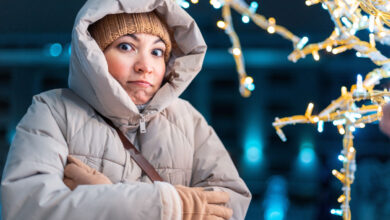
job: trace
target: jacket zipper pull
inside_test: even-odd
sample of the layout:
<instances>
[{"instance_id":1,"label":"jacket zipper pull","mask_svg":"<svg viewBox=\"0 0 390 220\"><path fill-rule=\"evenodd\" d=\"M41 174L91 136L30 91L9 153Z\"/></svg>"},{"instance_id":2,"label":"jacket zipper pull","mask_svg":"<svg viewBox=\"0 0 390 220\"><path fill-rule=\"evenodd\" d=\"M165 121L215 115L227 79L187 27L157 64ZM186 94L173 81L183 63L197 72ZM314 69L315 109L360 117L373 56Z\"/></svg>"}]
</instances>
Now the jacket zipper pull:
<instances>
[{"instance_id":1,"label":"jacket zipper pull","mask_svg":"<svg viewBox=\"0 0 390 220\"><path fill-rule=\"evenodd\" d=\"M141 114L140 125L140 133L146 133L146 126L145 119L144 115Z\"/></svg>"}]
</instances>

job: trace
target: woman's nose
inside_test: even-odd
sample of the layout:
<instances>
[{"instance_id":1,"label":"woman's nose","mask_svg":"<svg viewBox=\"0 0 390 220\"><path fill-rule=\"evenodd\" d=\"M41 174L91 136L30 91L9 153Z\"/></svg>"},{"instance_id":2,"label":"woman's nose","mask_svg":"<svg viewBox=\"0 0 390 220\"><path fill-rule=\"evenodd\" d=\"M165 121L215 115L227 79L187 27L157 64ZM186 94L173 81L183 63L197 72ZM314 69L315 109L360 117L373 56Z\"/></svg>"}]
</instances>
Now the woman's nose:
<instances>
[{"instance_id":1,"label":"woman's nose","mask_svg":"<svg viewBox=\"0 0 390 220\"><path fill-rule=\"evenodd\" d=\"M135 62L134 67L135 72L140 73L151 73L153 71L153 67L151 62L146 57L142 56Z\"/></svg>"}]
</instances>

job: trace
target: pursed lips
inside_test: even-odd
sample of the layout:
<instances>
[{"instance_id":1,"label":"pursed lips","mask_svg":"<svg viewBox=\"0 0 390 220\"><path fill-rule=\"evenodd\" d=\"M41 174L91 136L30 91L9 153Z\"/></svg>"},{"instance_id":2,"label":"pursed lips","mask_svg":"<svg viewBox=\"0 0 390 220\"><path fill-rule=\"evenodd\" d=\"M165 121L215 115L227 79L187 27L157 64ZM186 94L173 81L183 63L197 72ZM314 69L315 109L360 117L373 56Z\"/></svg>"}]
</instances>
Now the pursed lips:
<instances>
[{"instance_id":1,"label":"pursed lips","mask_svg":"<svg viewBox=\"0 0 390 220\"><path fill-rule=\"evenodd\" d=\"M153 85L147 81L141 80L135 80L133 81L127 81L128 84L130 84L142 87L149 87Z\"/></svg>"}]
</instances>

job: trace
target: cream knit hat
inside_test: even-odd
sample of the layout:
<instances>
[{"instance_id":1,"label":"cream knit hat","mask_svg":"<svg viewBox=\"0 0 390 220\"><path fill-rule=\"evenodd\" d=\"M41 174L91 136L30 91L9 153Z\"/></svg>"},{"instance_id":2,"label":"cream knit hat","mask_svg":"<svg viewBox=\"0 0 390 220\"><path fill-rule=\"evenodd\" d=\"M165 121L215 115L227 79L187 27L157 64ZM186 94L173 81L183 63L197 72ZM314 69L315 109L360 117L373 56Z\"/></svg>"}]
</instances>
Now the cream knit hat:
<instances>
[{"instance_id":1,"label":"cream knit hat","mask_svg":"<svg viewBox=\"0 0 390 220\"><path fill-rule=\"evenodd\" d=\"M114 14L108 15L99 20L91 25L88 29L90 33L97 43L103 52L113 41L114 41L120 37L128 34L139 33L151 34L160 37L166 46L165 55L164 53L165 62L169 59L172 46L170 35L166 24L162 22L155 12L150 12L146 13L139 13L129 14L125 13L119 14Z\"/></svg>"}]
</instances>

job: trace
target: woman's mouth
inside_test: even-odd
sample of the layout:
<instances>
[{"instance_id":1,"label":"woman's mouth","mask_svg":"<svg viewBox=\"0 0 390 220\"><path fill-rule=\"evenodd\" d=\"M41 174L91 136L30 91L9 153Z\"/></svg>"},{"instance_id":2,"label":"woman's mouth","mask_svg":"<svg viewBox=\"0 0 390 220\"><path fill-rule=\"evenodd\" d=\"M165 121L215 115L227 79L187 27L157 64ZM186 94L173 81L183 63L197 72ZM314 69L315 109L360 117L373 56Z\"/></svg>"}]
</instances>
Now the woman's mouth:
<instances>
[{"instance_id":1,"label":"woman's mouth","mask_svg":"<svg viewBox=\"0 0 390 220\"><path fill-rule=\"evenodd\" d=\"M127 81L127 83L133 85L141 87L148 87L152 86L152 84L146 81L140 80L137 80L133 81Z\"/></svg>"}]
</instances>

